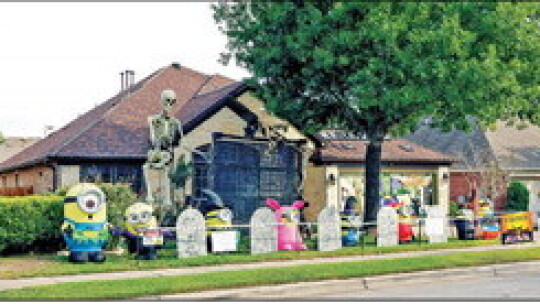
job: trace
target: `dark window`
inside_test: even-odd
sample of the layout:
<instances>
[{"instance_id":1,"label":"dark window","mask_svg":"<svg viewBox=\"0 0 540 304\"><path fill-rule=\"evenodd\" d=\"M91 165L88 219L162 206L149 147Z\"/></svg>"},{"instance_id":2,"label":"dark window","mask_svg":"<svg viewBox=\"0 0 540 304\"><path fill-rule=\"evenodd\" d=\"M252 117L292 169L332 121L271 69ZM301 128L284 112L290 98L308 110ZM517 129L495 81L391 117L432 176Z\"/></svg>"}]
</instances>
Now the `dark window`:
<instances>
[{"instance_id":1,"label":"dark window","mask_svg":"<svg viewBox=\"0 0 540 304\"><path fill-rule=\"evenodd\" d=\"M15 187L19 187L19 174L15 174Z\"/></svg>"},{"instance_id":2,"label":"dark window","mask_svg":"<svg viewBox=\"0 0 540 304\"><path fill-rule=\"evenodd\" d=\"M5 187L7 187L7 177L5 176L2 177L3 185Z\"/></svg>"},{"instance_id":3,"label":"dark window","mask_svg":"<svg viewBox=\"0 0 540 304\"><path fill-rule=\"evenodd\" d=\"M98 182L111 183L118 183L129 184L136 193L139 193L142 188L142 165L124 164L108 164L84 164L80 166L80 182L90 182L94 183Z\"/></svg>"}]
</instances>

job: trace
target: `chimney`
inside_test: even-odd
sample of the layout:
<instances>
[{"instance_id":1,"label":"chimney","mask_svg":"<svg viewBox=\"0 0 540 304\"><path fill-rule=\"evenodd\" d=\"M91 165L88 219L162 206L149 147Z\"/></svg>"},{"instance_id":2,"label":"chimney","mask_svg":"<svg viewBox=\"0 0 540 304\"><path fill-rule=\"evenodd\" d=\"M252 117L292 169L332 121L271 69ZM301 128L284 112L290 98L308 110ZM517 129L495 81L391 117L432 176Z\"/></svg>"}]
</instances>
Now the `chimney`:
<instances>
[{"instance_id":1,"label":"chimney","mask_svg":"<svg viewBox=\"0 0 540 304\"><path fill-rule=\"evenodd\" d=\"M181 64L178 62L174 62L170 65L173 67L177 69L180 69L181 68Z\"/></svg>"},{"instance_id":2,"label":"chimney","mask_svg":"<svg viewBox=\"0 0 540 304\"><path fill-rule=\"evenodd\" d=\"M121 77L121 90L122 92L125 88L124 78L125 76L124 77L124 72L122 72L120 73Z\"/></svg>"},{"instance_id":3,"label":"chimney","mask_svg":"<svg viewBox=\"0 0 540 304\"><path fill-rule=\"evenodd\" d=\"M135 82L135 72L132 70L126 70L120 73L121 77L121 91L123 91L130 88Z\"/></svg>"}]
</instances>

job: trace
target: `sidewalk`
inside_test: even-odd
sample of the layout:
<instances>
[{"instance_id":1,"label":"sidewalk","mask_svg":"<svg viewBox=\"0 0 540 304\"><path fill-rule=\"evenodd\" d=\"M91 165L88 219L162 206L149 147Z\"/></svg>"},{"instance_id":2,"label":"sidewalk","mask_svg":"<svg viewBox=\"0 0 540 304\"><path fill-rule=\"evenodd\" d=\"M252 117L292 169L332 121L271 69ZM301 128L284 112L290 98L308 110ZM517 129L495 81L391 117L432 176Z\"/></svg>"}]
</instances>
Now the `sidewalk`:
<instances>
[{"instance_id":1,"label":"sidewalk","mask_svg":"<svg viewBox=\"0 0 540 304\"><path fill-rule=\"evenodd\" d=\"M300 265L347 262L377 260L401 258L414 257L444 255L452 253L518 249L519 248L535 247L539 245L537 242L512 245L496 245L462 248L419 251L392 253L377 255L354 256L300 260L261 262L245 264L231 264L211 266L203 266L179 268L152 270L130 271L74 275L5 280L0 280L0 290L6 290L32 286L49 285L60 283L75 282L103 281L150 277L174 276L214 272L266 268L271 268L286 267Z\"/></svg>"}]
</instances>

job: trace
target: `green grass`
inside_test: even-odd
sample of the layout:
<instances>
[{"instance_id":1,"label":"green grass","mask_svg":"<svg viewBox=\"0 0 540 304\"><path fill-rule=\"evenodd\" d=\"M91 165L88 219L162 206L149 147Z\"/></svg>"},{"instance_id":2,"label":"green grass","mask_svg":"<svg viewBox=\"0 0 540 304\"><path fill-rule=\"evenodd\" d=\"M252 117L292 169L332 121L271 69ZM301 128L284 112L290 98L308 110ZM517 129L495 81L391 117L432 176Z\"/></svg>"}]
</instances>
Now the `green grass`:
<instances>
[{"instance_id":1,"label":"green grass","mask_svg":"<svg viewBox=\"0 0 540 304\"><path fill-rule=\"evenodd\" d=\"M54 255L37 255L31 256L27 255L4 258L0 258L0 279L11 279L27 277L35 277L91 273L97 273L121 271L189 267L229 264L252 263L256 262L319 258L347 256L380 254L411 251L468 247L497 244L497 241L467 241L451 240L447 243L423 244L414 243L388 247L376 247L370 244L365 247L346 247L339 250L322 252L318 251L277 252L257 255L252 255L248 253L214 254L203 257L184 259L178 259L175 249L165 249L160 251L160 258L152 261L137 261L127 256L108 255L107 261L102 264L73 264L68 262L67 258Z\"/></svg>"},{"instance_id":2,"label":"green grass","mask_svg":"<svg viewBox=\"0 0 540 304\"><path fill-rule=\"evenodd\" d=\"M280 268L266 268L253 270L227 271L192 275L91 282L66 283L48 286L30 287L0 292L0 300L94 300L129 299L142 296L190 292L246 286L251 286L332 279L340 279L426 270L432 270L456 267L473 266L497 263L526 261L540 259L540 247L532 248L477 252L456 253L444 255L355 262L348 262L306 265Z\"/></svg>"}]
</instances>

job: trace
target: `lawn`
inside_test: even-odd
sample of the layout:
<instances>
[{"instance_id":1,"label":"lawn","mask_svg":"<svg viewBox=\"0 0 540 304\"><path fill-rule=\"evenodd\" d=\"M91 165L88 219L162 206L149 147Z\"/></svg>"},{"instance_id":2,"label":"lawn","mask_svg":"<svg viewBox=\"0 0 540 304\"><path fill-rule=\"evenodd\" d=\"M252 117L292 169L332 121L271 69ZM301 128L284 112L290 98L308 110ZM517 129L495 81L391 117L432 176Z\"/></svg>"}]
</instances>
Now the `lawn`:
<instances>
[{"instance_id":1,"label":"lawn","mask_svg":"<svg viewBox=\"0 0 540 304\"><path fill-rule=\"evenodd\" d=\"M174 268L228 264L249 263L267 261L275 261L286 260L363 255L381 254L397 252L468 247L497 244L499 241L467 241L451 240L447 243L438 243L434 244L422 243L414 243L388 247L377 247L370 243L363 247L346 247L339 250L322 252L318 251L277 252L257 255L251 255L246 252L227 254L212 254L205 257L200 257L185 259L178 259L174 249L164 249L160 251L160 259L151 261L137 261L127 255L119 256L109 254L106 262L102 264L72 264L67 261L67 257L50 254L46 255L25 255L0 258L0 279L12 279L26 277L34 277L90 273L136 270Z\"/></svg>"},{"instance_id":2,"label":"lawn","mask_svg":"<svg viewBox=\"0 0 540 304\"><path fill-rule=\"evenodd\" d=\"M540 260L540 247L505 250L498 251L455 253L444 255L355 262L348 262L295 266L283 268L267 268L252 270L228 271L191 275L106 281L71 283L25 288L0 292L0 300L96 300L129 299L143 296L165 294L181 293L246 286L251 286L332 279L340 279L379 275L391 273L418 271L491 264L497 263Z\"/></svg>"}]
</instances>

